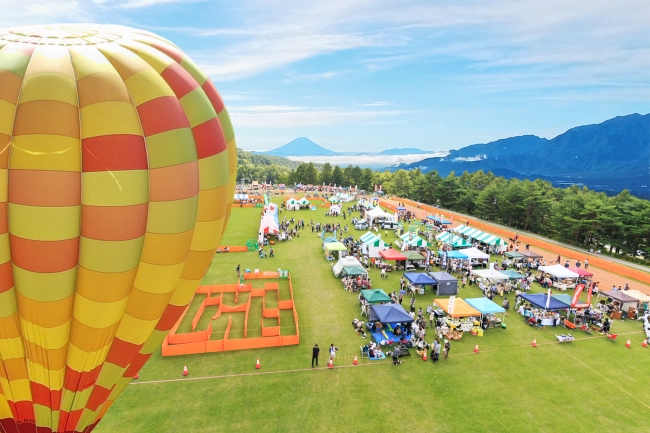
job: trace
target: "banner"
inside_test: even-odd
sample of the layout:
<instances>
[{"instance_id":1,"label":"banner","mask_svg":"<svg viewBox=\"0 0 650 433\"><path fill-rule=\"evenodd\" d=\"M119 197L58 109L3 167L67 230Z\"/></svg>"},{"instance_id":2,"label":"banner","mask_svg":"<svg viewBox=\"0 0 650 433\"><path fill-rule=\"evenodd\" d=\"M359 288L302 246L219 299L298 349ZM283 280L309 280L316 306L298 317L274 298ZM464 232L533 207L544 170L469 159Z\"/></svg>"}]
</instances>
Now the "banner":
<instances>
[{"instance_id":1,"label":"banner","mask_svg":"<svg viewBox=\"0 0 650 433\"><path fill-rule=\"evenodd\" d=\"M546 309L548 309L550 305L551 295L551 290L549 287L548 292L548 293L546 305Z\"/></svg>"},{"instance_id":2,"label":"banner","mask_svg":"<svg viewBox=\"0 0 650 433\"><path fill-rule=\"evenodd\" d=\"M449 301L448 308L450 316L452 314L453 314L454 307L455 301L455 296L450 296Z\"/></svg>"},{"instance_id":3,"label":"banner","mask_svg":"<svg viewBox=\"0 0 650 433\"><path fill-rule=\"evenodd\" d=\"M571 308L575 308L578 302L580 296L584 289L585 285L583 284L579 284L575 289L574 295L571 304Z\"/></svg>"}]
</instances>

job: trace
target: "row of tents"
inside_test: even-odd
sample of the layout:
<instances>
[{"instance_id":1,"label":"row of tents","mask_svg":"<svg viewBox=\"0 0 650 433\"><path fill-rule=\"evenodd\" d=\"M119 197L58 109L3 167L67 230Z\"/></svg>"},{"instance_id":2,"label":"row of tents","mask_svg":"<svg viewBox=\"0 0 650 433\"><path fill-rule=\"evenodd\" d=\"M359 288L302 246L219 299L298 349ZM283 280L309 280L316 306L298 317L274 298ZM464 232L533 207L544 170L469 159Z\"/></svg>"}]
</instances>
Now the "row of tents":
<instances>
[{"instance_id":1,"label":"row of tents","mask_svg":"<svg viewBox=\"0 0 650 433\"><path fill-rule=\"evenodd\" d=\"M486 298L472 298L464 299L456 297L435 299L433 303L450 316L455 318L464 317L479 317L489 314L501 314L505 313L505 309L497 304ZM371 305L369 317L370 322L378 321L389 324L410 323L415 321L400 304L390 304L391 298L381 289L373 289L371 290L362 290L361 292L366 300Z\"/></svg>"},{"instance_id":2,"label":"row of tents","mask_svg":"<svg viewBox=\"0 0 650 433\"><path fill-rule=\"evenodd\" d=\"M311 202L304 197L297 199L292 197L287 199L285 203L288 210L298 210L303 207L309 206Z\"/></svg>"}]
</instances>

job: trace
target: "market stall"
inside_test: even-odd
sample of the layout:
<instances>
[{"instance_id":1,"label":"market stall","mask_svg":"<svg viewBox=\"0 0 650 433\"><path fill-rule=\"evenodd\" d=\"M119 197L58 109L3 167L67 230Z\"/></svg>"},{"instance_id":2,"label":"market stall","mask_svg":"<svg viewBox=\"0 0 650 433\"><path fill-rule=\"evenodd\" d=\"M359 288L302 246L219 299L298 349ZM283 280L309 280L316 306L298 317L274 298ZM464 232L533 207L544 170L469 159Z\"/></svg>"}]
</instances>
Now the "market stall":
<instances>
[{"instance_id":1,"label":"market stall","mask_svg":"<svg viewBox=\"0 0 650 433\"><path fill-rule=\"evenodd\" d=\"M638 308L640 301L634 297L627 295L628 292L618 291L601 291L596 298L596 303L602 305L598 307L602 312L604 307L610 317L617 319L621 319L626 315L630 308ZM603 297L607 297L611 302L600 301L598 300Z\"/></svg>"},{"instance_id":2,"label":"market stall","mask_svg":"<svg viewBox=\"0 0 650 433\"><path fill-rule=\"evenodd\" d=\"M458 279L455 277L445 272L429 272L428 275L437 282L436 287L436 295L454 295L458 294Z\"/></svg>"},{"instance_id":3,"label":"market stall","mask_svg":"<svg viewBox=\"0 0 650 433\"><path fill-rule=\"evenodd\" d=\"M477 319L480 317L480 312L468 304L461 298L453 296L447 299L434 299L434 304L440 307L448 316L442 319L441 333L450 339L456 340L460 340L464 332L471 332L481 324Z\"/></svg>"},{"instance_id":4,"label":"market stall","mask_svg":"<svg viewBox=\"0 0 650 433\"><path fill-rule=\"evenodd\" d=\"M577 274L582 279L587 279L593 277L593 273L590 272L582 268L574 267L569 267L568 270Z\"/></svg>"},{"instance_id":5,"label":"market stall","mask_svg":"<svg viewBox=\"0 0 650 433\"><path fill-rule=\"evenodd\" d=\"M498 271L509 277L507 278L510 280L519 280L524 278L525 277L521 274L513 270L505 270L501 271Z\"/></svg>"},{"instance_id":6,"label":"market stall","mask_svg":"<svg viewBox=\"0 0 650 433\"><path fill-rule=\"evenodd\" d=\"M364 245L367 251L368 256L373 258L379 257L379 252L391 247L379 237L381 236L376 235L371 232L367 232L359 238L360 242Z\"/></svg>"},{"instance_id":7,"label":"market stall","mask_svg":"<svg viewBox=\"0 0 650 433\"><path fill-rule=\"evenodd\" d=\"M568 289L572 289L576 287L576 283L579 276L577 273L573 272L561 265L555 264L556 265L544 266L540 266L537 271L543 272L553 277L554 277L553 286L563 291Z\"/></svg>"},{"instance_id":8,"label":"market stall","mask_svg":"<svg viewBox=\"0 0 650 433\"><path fill-rule=\"evenodd\" d=\"M337 241L335 242L330 242L324 244L325 255L327 258L332 257L334 252L339 252L338 256L339 258L343 257L347 251L347 247L342 243Z\"/></svg>"},{"instance_id":9,"label":"market stall","mask_svg":"<svg viewBox=\"0 0 650 433\"><path fill-rule=\"evenodd\" d=\"M481 313L481 322L485 324L485 328L502 326L505 322L505 316L506 310L502 307L487 298L484 297L480 298L469 298L465 299L466 302ZM503 314L500 318L497 314Z\"/></svg>"},{"instance_id":10,"label":"market stall","mask_svg":"<svg viewBox=\"0 0 650 433\"><path fill-rule=\"evenodd\" d=\"M395 336L394 332L399 325L412 323L414 320L400 304L376 304L370 306L368 328L371 333L374 340L381 345L392 344L399 340L399 336Z\"/></svg>"},{"instance_id":11,"label":"market stall","mask_svg":"<svg viewBox=\"0 0 650 433\"><path fill-rule=\"evenodd\" d=\"M570 309L570 305L555 298L551 295L549 289L549 293L544 293L530 294L526 293L519 295L523 300L529 302L534 308L527 308L523 305L519 308L518 313L522 314L529 323L539 326L546 326L559 325L559 317L552 312ZM535 318L535 321L530 320Z\"/></svg>"},{"instance_id":12,"label":"market stall","mask_svg":"<svg viewBox=\"0 0 650 433\"><path fill-rule=\"evenodd\" d=\"M389 303L391 302L391 298L385 293L383 289L365 289L360 292L364 297L366 302L370 304L374 304Z\"/></svg>"},{"instance_id":13,"label":"market stall","mask_svg":"<svg viewBox=\"0 0 650 433\"><path fill-rule=\"evenodd\" d=\"M337 277L342 277L341 273L343 272L344 268L348 267L349 268L363 268L362 264L358 260L352 256L347 256L339 259L336 264L332 267L333 274Z\"/></svg>"},{"instance_id":14,"label":"market stall","mask_svg":"<svg viewBox=\"0 0 650 433\"><path fill-rule=\"evenodd\" d=\"M298 210L300 209L300 205L298 200L292 197L289 197L285 202L285 203L287 210Z\"/></svg>"},{"instance_id":15,"label":"market stall","mask_svg":"<svg viewBox=\"0 0 650 433\"><path fill-rule=\"evenodd\" d=\"M453 248L463 248L470 247L472 244L466 239L451 232L447 232L440 233L436 236L436 240L437 240L451 246Z\"/></svg>"},{"instance_id":16,"label":"market stall","mask_svg":"<svg viewBox=\"0 0 650 433\"><path fill-rule=\"evenodd\" d=\"M432 286L437 284L437 281L433 279L424 273L404 273L403 275L409 283L409 290L414 293L425 294L425 290L424 286L428 285Z\"/></svg>"},{"instance_id":17,"label":"market stall","mask_svg":"<svg viewBox=\"0 0 650 433\"><path fill-rule=\"evenodd\" d=\"M471 269L471 273L477 276L482 279L493 281L497 281L508 280L509 276L503 273L492 268L487 269Z\"/></svg>"}]
</instances>

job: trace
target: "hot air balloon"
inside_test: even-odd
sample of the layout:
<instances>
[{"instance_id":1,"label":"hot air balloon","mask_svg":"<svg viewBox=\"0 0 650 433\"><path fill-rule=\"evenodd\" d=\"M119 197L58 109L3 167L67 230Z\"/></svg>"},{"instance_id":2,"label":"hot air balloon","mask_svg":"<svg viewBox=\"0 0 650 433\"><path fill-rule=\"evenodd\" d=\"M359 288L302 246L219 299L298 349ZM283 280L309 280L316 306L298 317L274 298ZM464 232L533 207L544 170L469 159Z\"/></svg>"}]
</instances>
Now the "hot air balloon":
<instances>
[{"instance_id":1,"label":"hot air balloon","mask_svg":"<svg viewBox=\"0 0 650 433\"><path fill-rule=\"evenodd\" d=\"M0 430L7 432L90 432L101 419L106 410L153 353L182 312L210 264L230 214L236 173L236 147L232 126L220 95L205 74L174 44L154 34L122 27L57 25L0 29Z\"/></svg>"}]
</instances>

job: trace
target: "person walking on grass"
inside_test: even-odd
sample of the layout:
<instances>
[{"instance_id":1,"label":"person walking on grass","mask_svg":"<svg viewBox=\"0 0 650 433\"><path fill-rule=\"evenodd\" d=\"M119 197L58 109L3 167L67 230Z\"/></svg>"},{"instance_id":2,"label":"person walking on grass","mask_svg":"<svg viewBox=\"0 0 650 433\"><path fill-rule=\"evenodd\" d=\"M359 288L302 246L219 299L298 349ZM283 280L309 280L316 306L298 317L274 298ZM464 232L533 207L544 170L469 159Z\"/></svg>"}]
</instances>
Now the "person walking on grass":
<instances>
[{"instance_id":1,"label":"person walking on grass","mask_svg":"<svg viewBox=\"0 0 650 433\"><path fill-rule=\"evenodd\" d=\"M312 349L312 368L314 368L314 362L317 368L318 366L318 359L320 350L317 343L316 343Z\"/></svg>"},{"instance_id":2,"label":"person walking on grass","mask_svg":"<svg viewBox=\"0 0 650 433\"><path fill-rule=\"evenodd\" d=\"M444 358L447 360L450 349L450 344L449 340L445 339L444 342Z\"/></svg>"},{"instance_id":3,"label":"person walking on grass","mask_svg":"<svg viewBox=\"0 0 650 433\"><path fill-rule=\"evenodd\" d=\"M241 273L240 272L240 264L238 264L236 268L236 271L239 279Z\"/></svg>"},{"instance_id":4,"label":"person walking on grass","mask_svg":"<svg viewBox=\"0 0 650 433\"><path fill-rule=\"evenodd\" d=\"M332 361L334 361L336 357L336 351L338 351L338 348L335 347L333 343L332 343L329 350L329 359Z\"/></svg>"}]
</instances>

